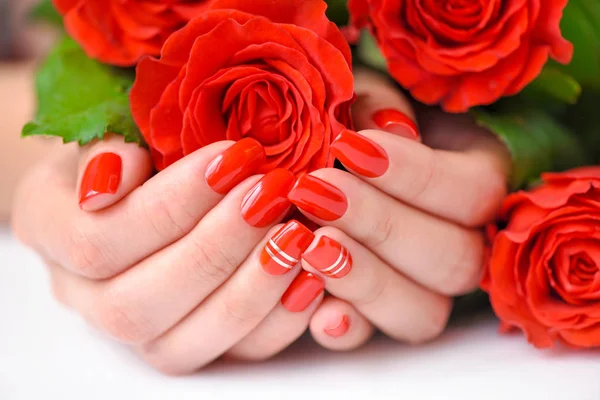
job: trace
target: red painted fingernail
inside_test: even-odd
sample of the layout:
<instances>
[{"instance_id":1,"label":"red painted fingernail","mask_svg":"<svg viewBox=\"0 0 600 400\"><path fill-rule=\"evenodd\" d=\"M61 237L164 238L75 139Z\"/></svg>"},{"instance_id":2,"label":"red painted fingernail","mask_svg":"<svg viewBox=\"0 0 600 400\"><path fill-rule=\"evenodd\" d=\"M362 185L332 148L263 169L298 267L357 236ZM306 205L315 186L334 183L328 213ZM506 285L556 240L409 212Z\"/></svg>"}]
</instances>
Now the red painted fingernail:
<instances>
[{"instance_id":1,"label":"red painted fingernail","mask_svg":"<svg viewBox=\"0 0 600 400\"><path fill-rule=\"evenodd\" d=\"M324 292L325 285L322 279L315 275L306 271L302 271L291 284L282 297L281 301L283 306L290 312L301 312L307 309L320 294Z\"/></svg>"},{"instance_id":2,"label":"red painted fingernail","mask_svg":"<svg viewBox=\"0 0 600 400\"><path fill-rule=\"evenodd\" d=\"M321 236L315 248L302 255L302 258L309 264L323 274L332 278L339 279L344 277L349 274L352 268L352 257L348 250L336 241L326 236Z\"/></svg>"},{"instance_id":3,"label":"red painted fingernail","mask_svg":"<svg viewBox=\"0 0 600 400\"><path fill-rule=\"evenodd\" d=\"M252 138L244 138L234 144L217 157L208 165L205 177L208 185L216 192L221 194L225 194L247 178L255 174L266 161L266 156L264 148L259 142Z\"/></svg>"},{"instance_id":4,"label":"red painted fingernail","mask_svg":"<svg viewBox=\"0 0 600 400\"><path fill-rule=\"evenodd\" d=\"M302 254L310 245L314 239L314 233L297 221L292 220L280 229L269 241L261 252L259 260L264 271L271 275L281 275L290 271L299 261Z\"/></svg>"},{"instance_id":5,"label":"red painted fingernail","mask_svg":"<svg viewBox=\"0 0 600 400\"><path fill-rule=\"evenodd\" d=\"M286 169L275 169L263 177L246 195L242 203L242 215L245 221L250 225L256 227L265 227L277 222L291 206L291 202L288 200L287 195L294 185L296 180L295 176Z\"/></svg>"},{"instance_id":6,"label":"red painted fingernail","mask_svg":"<svg viewBox=\"0 0 600 400\"><path fill-rule=\"evenodd\" d=\"M395 109L382 109L373 114L372 119L379 128L386 130L390 132L410 139L417 140L420 138L419 130L416 124L407 114Z\"/></svg>"},{"instance_id":7,"label":"red painted fingernail","mask_svg":"<svg viewBox=\"0 0 600 400\"><path fill-rule=\"evenodd\" d=\"M340 133L331 146L331 151L334 156L347 167L361 175L370 178L378 177L384 174L389 168L389 159L386 151L379 145L373 141L353 131L346 129Z\"/></svg>"},{"instance_id":8,"label":"red painted fingernail","mask_svg":"<svg viewBox=\"0 0 600 400\"><path fill-rule=\"evenodd\" d=\"M112 153L103 153L98 155L89 162L82 178L80 190L80 195L79 202L80 206L88 200L98 195L105 194L115 194L120 186L122 175L122 159L118 154Z\"/></svg>"},{"instance_id":9,"label":"red painted fingernail","mask_svg":"<svg viewBox=\"0 0 600 400\"><path fill-rule=\"evenodd\" d=\"M346 213L348 206L348 202L344 193L334 186L318 178L308 175L304 175L298 179L295 186L289 193L288 198L292 203L302 210L324 221L333 221L339 219Z\"/></svg>"},{"instance_id":10,"label":"red painted fingernail","mask_svg":"<svg viewBox=\"0 0 600 400\"><path fill-rule=\"evenodd\" d=\"M350 325L348 316L344 315L339 319L339 321L334 324L330 327L324 329L324 332L329 336L334 338L338 338L345 335L348 331Z\"/></svg>"}]
</instances>

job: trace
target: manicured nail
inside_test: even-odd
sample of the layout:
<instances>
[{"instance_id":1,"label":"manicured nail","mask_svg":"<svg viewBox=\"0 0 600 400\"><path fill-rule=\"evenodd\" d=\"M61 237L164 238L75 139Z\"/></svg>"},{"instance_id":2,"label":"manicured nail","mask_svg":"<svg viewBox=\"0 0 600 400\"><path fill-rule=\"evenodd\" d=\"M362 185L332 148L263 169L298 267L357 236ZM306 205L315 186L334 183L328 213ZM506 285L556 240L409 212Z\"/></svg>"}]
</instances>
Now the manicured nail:
<instances>
[{"instance_id":1,"label":"manicured nail","mask_svg":"<svg viewBox=\"0 0 600 400\"><path fill-rule=\"evenodd\" d=\"M85 171L81 182L79 204L81 205L88 200L98 195L105 194L115 194L120 186L122 175L122 159L118 154L112 153L101 153L90 161Z\"/></svg>"},{"instance_id":2,"label":"manicured nail","mask_svg":"<svg viewBox=\"0 0 600 400\"><path fill-rule=\"evenodd\" d=\"M338 338L345 335L348 331L350 325L348 316L344 315L339 319L339 321L334 324L330 327L324 329L324 332L329 336L334 338Z\"/></svg>"},{"instance_id":3,"label":"manicured nail","mask_svg":"<svg viewBox=\"0 0 600 400\"><path fill-rule=\"evenodd\" d=\"M294 185L296 180L295 176L286 169L275 169L263 177L246 195L242 203L242 216L249 225L256 227L266 227L276 222L291 206L291 202L288 200L287 195Z\"/></svg>"},{"instance_id":4,"label":"manicured nail","mask_svg":"<svg viewBox=\"0 0 600 400\"><path fill-rule=\"evenodd\" d=\"M418 128L416 124L407 114L395 109L382 109L373 114L372 118L376 125L380 128L401 136L411 139L418 140L420 136Z\"/></svg>"},{"instance_id":5,"label":"manicured nail","mask_svg":"<svg viewBox=\"0 0 600 400\"><path fill-rule=\"evenodd\" d=\"M283 306L290 312L301 312L307 309L320 294L324 292L325 285L322 279L315 275L306 271L302 271L291 284L282 297L281 301Z\"/></svg>"},{"instance_id":6,"label":"manicured nail","mask_svg":"<svg viewBox=\"0 0 600 400\"><path fill-rule=\"evenodd\" d=\"M318 178L308 175L304 175L298 179L295 186L288 195L288 199L295 205L302 210L324 221L333 221L339 219L346 213L348 206L348 202L344 193L334 186Z\"/></svg>"},{"instance_id":7,"label":"manicured nail","mask_svg":"<svg viewBox=\"0 0 600 400\"><path fill-rule=\"evenodd\" d=\"M255 174L266 161L266 156L264 148L259 142L252 138L244 138L234 144L217 157L208 165L206 173L206 182L216 193L225 194L247 178Z\"/></svg>"},{"instance_id":8,"label":"manicured nail","mask_svg":"<svg viewBox=\"0 0 600 400\"><path fill-rule=\"evenodd\" d=\"M349 274L352 268L352 257L348 250L336 241L326 236L321 236L315 248L302 255L303 260L323 274L331 278L340 279Z\"/></svg>"},{"instance_id":9,"label":"manicured nail","mask_svg":"<svg viewBox=\"0 0 600 400\"><path fill-rule=\"evenodd\" d=\"M373 141L353 131L346 129L340 133L330 147L332 153L340 162L350 169L363 176L370 178L375 178L384 174L389 169L389 159L386 151L379 145Z\"/></svg>"},{"instance_id":10,"label":"manicured nail","mask_svg":"<svg viewBox=\"0 0 600 400\"><path fill-rule=\"evenodd\" d=\"M297 265L302 254L310 245L314 239L314 233L297 221L292 220L284 226L270 239L261 253L259 259L261 265L264 271L271 275L281 275L287 273L296 265Z\"/></svg>"}]
</instances>

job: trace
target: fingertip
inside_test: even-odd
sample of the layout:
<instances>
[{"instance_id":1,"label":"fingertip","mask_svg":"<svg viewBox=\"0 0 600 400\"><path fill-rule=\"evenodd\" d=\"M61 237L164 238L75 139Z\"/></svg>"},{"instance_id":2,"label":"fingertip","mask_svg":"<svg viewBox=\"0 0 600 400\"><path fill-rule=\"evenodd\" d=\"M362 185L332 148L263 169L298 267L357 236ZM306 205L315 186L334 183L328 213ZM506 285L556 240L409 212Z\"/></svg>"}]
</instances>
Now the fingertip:
<instances>
[{"instance_id":1,"label":"fingertip","mask_svg":"<svg viewBox=\"0 0 600 400\"><path fill-rule=\"evenodd\" d=\"M146 181L152 173L153 168L150 155L148 151L134 143L125 143L121 136L108 136L106 140L95 143L85 148L80 158L80 163L78 183L78 201L80 209L91 212L102 210L116 203Z\"/></svg>"},{"instance_id":2,"label":"fingertip","mask_svg":"<svg viewBox=\"0 0 600 400\"><path fill-rule=\"evenodd\" d=\"M335 351L351 351L365 344L372 336L374 332L374 327L367 319L356 311L353 306L342 300L332 297L328 297L321 304L311 319L309 327L312 335L315 341L325 348Z\"/></svg>"}]
</instances>

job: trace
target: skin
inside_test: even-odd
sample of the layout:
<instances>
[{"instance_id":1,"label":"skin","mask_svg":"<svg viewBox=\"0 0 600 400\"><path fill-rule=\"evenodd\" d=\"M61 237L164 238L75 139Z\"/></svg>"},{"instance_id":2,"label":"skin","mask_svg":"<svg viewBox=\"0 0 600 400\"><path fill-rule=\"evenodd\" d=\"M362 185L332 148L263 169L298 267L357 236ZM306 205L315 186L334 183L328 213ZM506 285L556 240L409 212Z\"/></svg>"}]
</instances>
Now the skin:
<instances>
[{"instance_id":1,"label":"skin","mask_svg":"<svg viewBox=\"0 0 600 400\"><path fill-rule=\"evenodd\" d=\"M408 102L388 81L373 73L359 72L356 79L359 101L354 112L358 130L387 150L392 166L381 178L369 179L338 170L326 169L312 173L343 190L351 206L342 218L319 229L315 234L329 236L347 247L354 259L354 271L341 280L325 278L330 297L316 299L305 312L294 314L281 307L280 298L301 268L313 271L306 263L279 277L265 275L258 262L258 253L280 225L258 229L248 226L239 215L242 198L260 177L251 177L225 196L213 193L202 178L209 162L233 143L221 142L205 147L152 178L149 154L134 145L125 144L117 137L79 149L72 145L60 146L22 178L13 211L13 232L47 261L55 297L112 338L130 344L143 359L158 370L171 375L190 374L219 357L248 360L264 360L284 350L308 328L316 341L327 349L349 351L366 343L377 328L401 342L418 343L435 338L444 330L452 307L452 296L468 292L477 286L483 265L483 237L478 228L492 218L505 194L509 158L501 143L466 119L427 110L418 111L424 144L375 129L370 116L380 108L395 108L415 116ZM123 181L116 195L99 195L81 210L77 203L79 182L87 164L96 154L111 150L123 158ZM350 320L349 330L339 338L328 336L324 331L344 315Z\"/></svg>"}]
</instances>

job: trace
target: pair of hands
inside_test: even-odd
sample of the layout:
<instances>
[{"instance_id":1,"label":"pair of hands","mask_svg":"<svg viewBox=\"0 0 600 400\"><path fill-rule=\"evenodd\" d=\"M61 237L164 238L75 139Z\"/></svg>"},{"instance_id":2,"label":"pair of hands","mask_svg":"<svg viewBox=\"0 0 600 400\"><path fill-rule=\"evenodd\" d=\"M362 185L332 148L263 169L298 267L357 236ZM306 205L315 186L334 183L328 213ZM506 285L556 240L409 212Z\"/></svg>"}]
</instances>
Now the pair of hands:
<instances>
[{"instance_id":1,"label":"pair of hands","mask_svg":"<svg viewBox=\"0 0 600 400\"><path fill-rule=\"evenodd\" d=\"M356 79L357 102L354 114L361 135L380 145L389 157L389 168L378 178L326 168L310 174L340 190L348 202L334 221L314 204L324 199L295 191L294 201L305 215L320 225L307 252L313 252L323 236L345 248L352 258L351 271L341 278L320 273L319 258L308 257L283 275L268 275L261 267L261 252L283 225L250 226L239 212L245 197L262 178L252 176L222 195L212 190L205 178L209 163L233 145L229 142L219 142L201 149L153 177L149 153L116 137L81 149L66 145L38 165L23 181L17 195L13 223L16 235L42 255L49 266L55 298L80 313L85 319L115 339L131 344L148 363L167 374L187 374L224 355L235 359L258 360L269 358L289 346L309 327L316 342L331 350L350 350L367 342L376 327L396 340L414 343L430 340L443 332L451 309L452 297L476 289L483 266L484 240L479 227L492 218L505 194L509 157L500 142L465 118L425 109L419 116L424 143L402 137L407 125L393 118L375 122L372 117L380 109L395 109L413 118L409 103L384 79L371 73L359 72ZM90 174L90 162L106 152L120 155L122 176L114 194L98 194L77 205L83 174Z\"/></svg>"}]
</instances>

